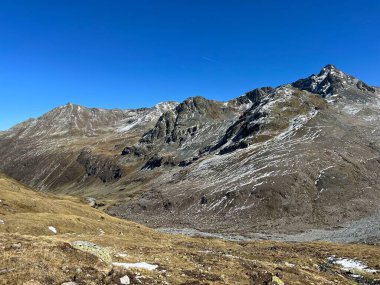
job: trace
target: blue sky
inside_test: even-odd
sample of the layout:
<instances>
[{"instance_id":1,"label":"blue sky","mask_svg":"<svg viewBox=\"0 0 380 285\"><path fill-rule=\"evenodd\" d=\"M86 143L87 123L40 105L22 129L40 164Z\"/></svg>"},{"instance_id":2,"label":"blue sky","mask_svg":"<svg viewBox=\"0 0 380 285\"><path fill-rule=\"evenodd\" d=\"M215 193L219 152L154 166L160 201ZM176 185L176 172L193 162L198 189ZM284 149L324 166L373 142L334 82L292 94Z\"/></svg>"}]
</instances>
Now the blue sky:
<instances>
[{"instance_id":1,"label":"blue sky","mask_svg":"<svg viewBox=\"0 0 380 285\"><path fill-rule=\"evenodd\" d=\"M271 0L154 0L108 0L0 0L0 130L31 117L35 117L59 105L71 102L91 107L116 108L133 108L153 105L158 102L170 100L180 101L188 97L199 95L218 100L228 100L256 87L280 85L317 72L328 62L372 85L380 85L380 0L343 1Z\"/></svg>"}]
</instances>

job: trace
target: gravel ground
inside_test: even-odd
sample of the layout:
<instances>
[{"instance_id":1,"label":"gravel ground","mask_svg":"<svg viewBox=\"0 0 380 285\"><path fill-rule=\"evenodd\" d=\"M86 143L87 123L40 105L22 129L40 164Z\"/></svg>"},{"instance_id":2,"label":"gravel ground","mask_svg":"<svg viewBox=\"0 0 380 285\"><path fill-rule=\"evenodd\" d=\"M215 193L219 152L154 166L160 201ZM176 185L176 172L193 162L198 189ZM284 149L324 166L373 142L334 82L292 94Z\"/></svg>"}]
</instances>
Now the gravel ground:
<instances>
[{"instance_id":1,"label":"gravel ground","mask_svg":"<svg viewBox=\"0 0 380 285\"><path fill-rule=\"evenodd\" d=\"M195 229L185 228L181 229L171 228L158 228L157 231L166 233L177 234L182 234L192 236L211 237L224 239L234 241L263 240L272 240L279 241L298 242L321 241L326 241L344 243L380 243L380 208L372 215L353 222L343 224L339 229L323 230L313 230L298 234L291 235L281 234L267 234L255 233L244 235L223 234L202 232Z\"/></svg>"}]
</instances>

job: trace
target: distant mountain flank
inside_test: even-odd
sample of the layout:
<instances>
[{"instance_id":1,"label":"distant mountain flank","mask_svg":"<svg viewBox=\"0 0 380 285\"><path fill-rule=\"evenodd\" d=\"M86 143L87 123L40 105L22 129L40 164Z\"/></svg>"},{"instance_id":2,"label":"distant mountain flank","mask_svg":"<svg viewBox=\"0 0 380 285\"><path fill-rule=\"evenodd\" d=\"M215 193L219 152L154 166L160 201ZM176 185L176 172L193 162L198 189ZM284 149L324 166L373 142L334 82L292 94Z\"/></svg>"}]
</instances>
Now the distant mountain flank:
<instances>
[{"instance_id":1,"label":"distant mountain flank","mask_svg":"<svg viewBox=\"0 0 380 285\"><path fill-rule=\"evenodd\" d=\"M22 123L0 134L0 170L22 182L45 191L95 197L106 212L157 227L195 228L206 231L245 233L259 232L294 233L311 229L330 228L371 215L377 210L380 199L380 128L380 90L328 64L317 74L275 88L271 87L257 88L227 102L221 102L199 97L191 97L180 103L173 102L161 103L153 107L133 110L106 110L70 104L56 108L40 117Z\"/></svg>"}]
</instances>

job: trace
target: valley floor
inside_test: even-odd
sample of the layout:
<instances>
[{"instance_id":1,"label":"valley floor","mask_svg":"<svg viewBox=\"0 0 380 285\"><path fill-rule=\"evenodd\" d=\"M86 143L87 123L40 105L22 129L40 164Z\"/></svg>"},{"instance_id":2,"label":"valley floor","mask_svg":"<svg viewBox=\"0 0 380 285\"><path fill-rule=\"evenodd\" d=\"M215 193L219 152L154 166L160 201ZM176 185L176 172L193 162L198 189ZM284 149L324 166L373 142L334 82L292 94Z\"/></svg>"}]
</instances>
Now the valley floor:
<instances>
[{"instance_id":1,"label":"valley floor","mask_svg":"<svg viewBox=\"0 0 380 285\"><path fill-rule=\"evenodd\" d=\"M278 234L274 233L270 234L258 233L253 233L244 235L202 232L195 229L185 228L158 228L157 231L164 233L177 234L181 234L194 237L200 237L219 238L231 241L248 241L267 240L289 242L308 242L321 241L339 243L363 243L380 244L380 209L373 214L373 215L351 222L343 224L339 227L331 229L316 229L297 234Z\"/></svg>"}]
</instances>

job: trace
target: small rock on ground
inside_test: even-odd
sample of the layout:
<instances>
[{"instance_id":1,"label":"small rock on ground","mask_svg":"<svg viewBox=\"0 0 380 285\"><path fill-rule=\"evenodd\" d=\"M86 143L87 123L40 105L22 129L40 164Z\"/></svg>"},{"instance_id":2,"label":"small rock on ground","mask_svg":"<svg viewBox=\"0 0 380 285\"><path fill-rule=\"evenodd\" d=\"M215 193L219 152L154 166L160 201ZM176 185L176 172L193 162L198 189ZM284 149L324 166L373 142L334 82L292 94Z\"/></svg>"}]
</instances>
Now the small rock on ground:
<instances>
[{"instance_id":1,"label":"small rock on ground","mask_svg":"<svg viewBox=\"0 0 380 285\"><path fill-rule=\"evenodd\" d=\"M130 283L130 279L128 275L126 275L121 278L120 279L120 283L123 285L129 285Z\"/></svg>"},{"instance_id":2,"label":"small rock on ground","mask_svg":"<svg viewBox=\"0 0 380 285\"><path fill-rule=\"evenodd\" d=\"M14 249L20 249L22 247L21 243L14 243L16 244L12 244L11 247Z\"/></svg>"}]
</instances>

